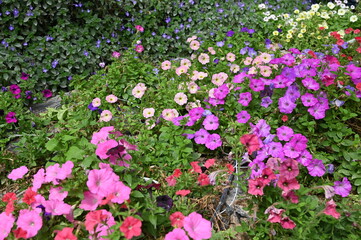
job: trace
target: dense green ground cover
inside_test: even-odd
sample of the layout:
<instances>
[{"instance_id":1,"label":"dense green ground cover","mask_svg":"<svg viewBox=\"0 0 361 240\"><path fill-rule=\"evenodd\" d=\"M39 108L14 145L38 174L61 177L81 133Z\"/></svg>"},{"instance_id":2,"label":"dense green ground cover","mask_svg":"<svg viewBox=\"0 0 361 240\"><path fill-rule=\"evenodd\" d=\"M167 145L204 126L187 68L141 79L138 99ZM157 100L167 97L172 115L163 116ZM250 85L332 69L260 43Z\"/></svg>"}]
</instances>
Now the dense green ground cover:
<instances>
[{"instance_id":1,"label":"dense green ground cover","mask_svg":"<svg viewBox=\"0 0 361 240\"><path fill-rule=\"evenodd\" d=\"M357 239L360 234L361 151L360 138L361 57L360 8L348 7L338 2L318 5L287 1L270 1L258 4L243 2L186 1L178 6L166 1L106 1L66 4L61 1L30 2L25 7L38 14L30 15L15 1L4 1L5 7L18 9L20 13L2 13L2 21L11 25L10 16L33 27L26 28L44 38L51 30L53 39L30 39L36 48L25 49L19 61L11 58L18 40L10 29L2 33L9 46L0 49L5 55L7 69L1 96L1 167L0 180L3 187L0 220L0 238L75 239L207 239ZM46 50L61 48L66 52L75 47L78 54L64 54L66 65L50 66L63 55L46 54L37 60L34 68L20 67L16 69L7 64L13 61L20 65L27 56L36 56L37 44L45 44ZM59 86L71 90L70 94L61 93L62 106L39 115L28 111L35 97L40 101L51 96ZM231 187L242 193L219 215L214 215L222 191L231 185L230 174L234 179ZM236 207L244 208L247 218L238 222L229 221L224 213L235 211ZM35 70L43 67L43 59L54 77L51 81ZM81 27L85 44L70 41ZM92 40L105 36L98 48L89 48ZM45 11L55 11L54 20L46 23ZM112 40L109 28L130 28L120 31ZM27 191L15 191L16 196L11 193L13 186ZM76 61L83 65L76 70L63 70L78 66ZM64 82L63 77L73 76L70 82ZM61 38L66 32L69 40L64 42ZM220 31L213 32L215 22ZM14 139L16 148L9 149ZM111 39L109 45L103 44L106 39Z\"/></svg>"}]
</instances>

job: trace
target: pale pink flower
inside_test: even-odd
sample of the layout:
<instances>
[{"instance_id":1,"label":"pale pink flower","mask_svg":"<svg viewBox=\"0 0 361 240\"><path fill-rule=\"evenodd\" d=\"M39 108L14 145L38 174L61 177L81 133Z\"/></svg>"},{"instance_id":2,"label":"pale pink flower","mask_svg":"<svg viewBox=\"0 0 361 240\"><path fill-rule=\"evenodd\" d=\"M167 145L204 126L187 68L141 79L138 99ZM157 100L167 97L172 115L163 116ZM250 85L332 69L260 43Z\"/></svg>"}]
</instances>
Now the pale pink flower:
<instances>
[{"instance_id":1,"label":"pale pink flower","mask_svg":"<svg viewBox=\"0 0 361 240\"><path fill-rule=\"evenodd\" d=\"M260 56L258 56L253 60L253 64L257 65L261 64L263 60L262 59Z\"/></svg>"},{"instance_id":2,"label":"pale pink flower","mask_svg":"<svg viewBox=\"0 0 361 240\"><path fill-rule=\"evenodd\" d=\"M244 59L244 64L246 65L250 65L251 64L253 59L250 57L246 57L245 61Z\"/></svg>"},{"instance_id":3,"label":"pale pink flower","mask_svg":"<svg viewBox=\"0 0 361 240\"><path fill-rule=\"evenodd\" d=\"M164 61L161 65L161 68L164 70L169 70L171 67L171 62L167 60L168 61Z\"/></svg>"},{"instance_id":4,"label":"pale pink flower","mask_svg":"<svg viewBox=\"0 0 361 240\"><path fill-rule=\"evenodd\" d=\"M181 93L177 93L174 98L174 100L177 104L182 105L186 104L188 99L186 95L184 93L180 92Z\"/></svg>"},{"instance_id":5,"label":"pale pink flower","mask_svg":"<svg viewBox=\"0 0 361 240\"><path fill-rule=\"evenodd\" d=\"M236 58L235 54L231 53L229 53L226 55L226 59L230 62L234 62Z\"/></svg>"},{"instance_id":6,"label":"pale pink flower","mask_svg":"<svg viewBox=\"0 0 361 240\"><path fill-rule=\"evenodd\" d=\"M209 239L212 235L212 229L211 222L205 219L199 214L195 212L193 212L183 219L184 229L188 232L189 236L195 240Z\"/></svg>"},{"instance_id":7,"label":"pale pink flower","mask_svg":"<svg viewBox=\"0 0 361 240\"><path fill-rule=\"evenodd\" d=\"M191 80L194 81L198 80L198 71L194 70L192 73L192 75Z\"/></svg>"},{"instance_id":8,"label":"pale pink flower","mask_svg":"<svg viewBox=\"0 0 361 240\"><path fill-rule=\"evenodd\" d=\"M42 221L42 217L40 216L41 210L42 209L37 208L33 210L23 209L20 210L18 219L16 223L19 228L21 228L27 232L26 238L30 238L35 236L41 228L43 223Z\"/></svg>"},{"instance_id":9,"label":"pale pink flower","mask_svg":"<svg viewBox=\"0 0 361 240\"><path fill-rule=\"evenodd\" d=\"M32 189L35 193L38 189L40 189L42 185L45 181L45 170L42 168L38 170L38 172L34 175L33 176L33 185Z\"/></svg>"},{"instance_id":10,"label":"pale pink flower","mask_svg":"<svg viewBox=\"0 0 361 240\"><path fill-rule=\"evenodd\" d=\"M101 159L105 159L109 158L109 155L107 153L109 150L118 146L118 142L116 140L112 139L109 140L98 144L95 154Z\"/></svg>"},{"instance_id":11,"label":"pale pink flower","mask_svg":"<svg viewBox=\"0 0 361 240\"><path fill-rule=\"evenodd\" d=\"M145 118L149 118L153 116L154 116L155 110L154 108L145 108L143 111L143 115Z\"/></svg>"},{"instance_id":12,"label":"pale pink flower","mask_svg":"<svg viewBox=\"0 0 361 240\"><path fill-rule=\"evenodd\" d=\"M6 238L9 234L10 233L15 221L15 219L11 213L9 215L4 212L3 211L0 215L0 239L2 240Z\"/></svg>"},{"instance_id":13,"label":"pale pink flower","mask_svg":"<svg viewBox=\"0 0 361 240\"><path fill-rule=\"evenodd\" d=\"M212 83L218 86L220 86L225 82L228 77L228 75L222 72L221 73L215 74L213 74L212 79Z\"/></svg>"},{"instance_id":14,"label":"pale pink flower","mask_svg":"<svg viewBox=\"0 0 361 240\"><path fill-rule=\"evenodd\" d=\"M61 171L60 165L57 163L55 164L47 167L46 170L45 182L47 183L51 182L55 185L59 184L59 180L62 174Z\"/></svg>"},{"instance_id":15,"label":"pale pink flower","mask_svg":"<svg viewBox=\"0 0 361 240\"><path fill-rule=\"evenodd\" d=\"M88 191L84 192L84 198L79 206L79 208L89 211L91 211L96 210L102 198L96 194L89 192L91 191Z\"/></svg>"},{"instance_id":16,"label":"pale pink flower","mask_svg":"<svg viewBox=\"0 0 361 240\"><path fill-rule=\"evenodd\" d=\"M270 54L266 53L262 53L260 56L261 60L262 58L263 63L269 63L270 62L272 58Z\"/></svg>"},{"instance_id":17,"label":"pale pink flower","mask_svg":"<svg viewBox=\"0 0 361 240\"><path fill-rule=\"evenodd\" d=\"M215 55L216 53L216 52L213 47L208 47L208 52L209 50L210 54Z\"/></svg>"},{"instance_id":18,"label":"pale pink flower","mask_svg":"<svg viewBox=\"0 0 361 240\"><path fill-rule=\"evenodd\" d=\"M111 94L112 95L108 95L106 98L106 101L110 103L115 103L118 99L115 95Z\"/></svg>"},{"instance_id":19,"label":"pale pink flower","mask_svg":"<svg viewBox=\"0 0 361 240\"><path fill-rule=\"evenodd\" d=\"M186 110L189 111L194 108L199 107L200 107L200 103L198 99L197 102L188 102L186 106Z\"/></svg>"},{"instance_id":20,"label":"pale pink flower","mask_svg":"<svg viewBox=\"0 0 361 240\"><path fill-rule=\"evenodd\" d=\"M94 107L99 107L101 104L101 99L99 98L94 98L92 101L93 108Z\"/></svg>"},{"instance_id":21,"label":"pale pink flower","mask_svg":"<svg viewBox=\"0 0 361 240\"><path fill-rule=\"evenodd\" d=\"M239 72L240 68L239 65L235 64L231 64L230 69L231 72L235 73Z\"/></svg>"},{"instance_id":22,"label":"pale pink flower","mask_svg":"<svg viewBox=\"0 0 361 240\"><path fill-rule=\"evenodd\" d=\"M112 115L111 111L107 110L103 110L100 116L100 122L108 122L112 119Z\"/></svg>"},{"instance_id":23,"label":"pale pink flower","mask_svg":"<svg viewBox=\"0 0 361 240\"><path fill-rule=\"evenodd\" d=\"M145 91L142 87L138 86L135 86L132 91L132 95L136 98L140 98L139 99L144 95Z\"/></svg>"},{"instance_id":24,"label":"pale pink flower","mask_svg":"<svg viewBox=\"0 0 361 240\"><path fill-rule=\"evenodd\" d=\"M165 109L162 111L162 115L164 119L168 121L172 121L173 119L174 118L179 116L179 112L178 114L177 110L173 109Z\"/></svg>"},{"instance_id":25,"label":"pale pink flower","mask_svg":"<svg viewBox=\"0 0 361 240\"><path fill-rule=\"evenodd\" d=\"M113 192L114 198L111 199L111 202L121 204L123 203L130 198L131 188L130 188L122 183L121 181L114 183L114 187Z\"/></svg>"},{"instance_id":26,"label":"pale pink flower","mask_svg":"<svg viewBox=\"0 0 361 240\"><path fill-rule=\"evenodd\" d=\"M189 68L185 66L181 66L177 68L176 69L176 73L179 77L181 74L187 73L188 69Z\"/></svg>"},{"instance_id":27,"label":"pale pink flower","mask_svg":"<svg viewBox=\"0 0 361 240\"><path fill-rule=\"evenodd\" d=\"M114 182L113 176L112 172L106 169L94 169L90 171L89 171L87 183L87 185L90 191L91 192L101 197L105 197L109 195L112 191L112 189Z\"/></svg>"},{"instance_id":28,"label":"pale pink flower","mask_svg":"<svg viewBox=\"0 0 361 240\"><path fill-rule=\"evenodd\" d=\"M180 64L181 66L185 66L189 68L191 65L192 65L190 60L186 59L182 59Z\"/></svg>"},{"instance_id":29,"label":"pale pink flower","mask_svg":"<svg viewBox=\"0 0 361 240\"><path fill-rule=\"evenodd\" d=\"M188 37L186 41L188 42L188 43L193 41L193 40L197 39L197 36L193 36L189 38Z\"/></svg>"},{"instance_id":30,"label":"pale pink flower","mask_svg":"<svg viewBox=\"0 0 361 240\"><path fill-rule=\"evenodd\" d=\"M184 230L179 228L175 228L174 230L166 234L165 239L163 240L189 240L188 236L187 236L185 231Z\"/></svg>"},{"instance_id":31,"label":"pale pink flower","mask_svg":"<svg viewBox=\"0 0 361 240\"><path fill-rule=\"evenodd\" d=\"M194 40L193 39L190 43L190 48L193 50L198 50L200 47L200 43L198 41Z\"/></svg>"},{"instance_id":32,"label":"pale pink flower","mask_svg":"<svg viewBox=\"0 0 361 240\"><path fill-rule=\"evenodd\" d=\"M265 77L269 77L271 74L272 73L272 69L268 66L259 66L260 74Z\"/></svg>"},{"instance_id":33,"label":"pale pink flower","mask_svg":"<svg viewBox=\"0 0 361 240\"><path fill-rule=\"evenodd\" d=\"M193 94L197 93L199 87L196 83L192 82L191 81L188 85L188 89L191 94Z\"/></svg>"},{"instance_id":34,"label":"pale pink flower","mask_svg":"<svg viewBox=\"0 0 361 240\"><path fill-rule=\"evenodd\" d=\"M117 58L119 58L121 54L118 52L114 51L112 54L112 57Z\"/></svg>"},{"instance_id":35,"label":"pale pink flower","mask_svg":"<svg viewBox=\"0 0 361 240\"><path fill-rule=\"evenodd\" d=\"M10 179L15 180L23 178L24 175L28 172L28 168L26 166L22 166L18 168L12 170L10 174L9 173L7 177Z\"/></svg>"},{"instance_id":36,"label":"pale pink flower","mask_svg":"<svg viewBox=\"0 0 361 240\"><path fill-rule=\"evenodd\" d=\"M198 72L198 74L197 75L199 80L201 80L205 78L206 77L208 77L208 73L202 72Z\"/></svg>"},{"instance_id":37,"label":"pale pink flower","mask_svg":"<svg viewBox=\"0 0 361 240\"><path fill-rule=\"evenodd\" d=\"M247 74L257 74L257 69L255 67L251 67L248 72Z\"/></svg>"},{"instance_id":38,"label":"pale pink flower","mask_svg":"<svg viewBox=\"0 0 361 240\"><path fill-rule=\"evenodd\" d=\"M210 59L209 55L204 53L202 53L198 56L198 60L201 64L205 65L205 64L209 63Z\"/></svg>"}]
</instances>

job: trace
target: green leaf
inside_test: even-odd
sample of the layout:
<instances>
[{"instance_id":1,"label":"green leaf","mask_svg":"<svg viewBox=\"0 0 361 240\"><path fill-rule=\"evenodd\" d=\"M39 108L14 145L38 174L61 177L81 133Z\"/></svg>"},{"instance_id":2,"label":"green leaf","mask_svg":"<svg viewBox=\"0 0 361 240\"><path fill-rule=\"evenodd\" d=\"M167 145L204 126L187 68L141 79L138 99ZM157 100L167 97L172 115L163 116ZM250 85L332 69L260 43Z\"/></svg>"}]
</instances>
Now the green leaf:
<instances>
[{"instance_id":1,"label":"green leaf","mask_svg":"<svg viewBox=\"0 0 361 240\"><path fill-rule=\"evenodd\" d=\"M50 140L45 144L46 149L50 151L53 151L59 143L60 142L56 139L54 138Z\"/></svg>"},{"instance_id":2,"label":"green leaf","mask_svg":"<svg viewBox=\"0 0 361 240\"><path fill-rule=\"evenodd\" d=\"M143 198L144 196L140 191L134 190L136 191L132 191L131 194L133 197L138 198Z\"/></svg>"},{"instance_id":3,"label":"green leaf","mask_svg":"<svg viewBox=\"0 0 361 240\"><path fill-rule=\"evenodd\" d=\"M66 151L65 157L70 160L71 159L82 159L84 156L84 150L80 149L76 146L71 146L67 152Z\"/></svg>"}]
</instances>

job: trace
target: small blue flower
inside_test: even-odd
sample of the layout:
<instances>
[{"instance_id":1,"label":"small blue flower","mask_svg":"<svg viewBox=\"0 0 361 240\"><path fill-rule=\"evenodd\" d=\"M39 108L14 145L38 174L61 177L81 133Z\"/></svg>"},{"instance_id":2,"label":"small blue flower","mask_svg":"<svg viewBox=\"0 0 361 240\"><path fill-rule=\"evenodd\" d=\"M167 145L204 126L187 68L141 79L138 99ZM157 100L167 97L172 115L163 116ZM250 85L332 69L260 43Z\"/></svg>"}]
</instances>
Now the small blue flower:
<instances>
[{"instance_id":1,"label":"small blue flower","mask_svg":"<svg viewBox=\"0 0 361 240\"><path fill-rule=\"evenodd\" d=\"M52 68L56 68L56 67L58 63L57 59L56 61L55 59L52 63Z\"/></svg>"}]
</instances>

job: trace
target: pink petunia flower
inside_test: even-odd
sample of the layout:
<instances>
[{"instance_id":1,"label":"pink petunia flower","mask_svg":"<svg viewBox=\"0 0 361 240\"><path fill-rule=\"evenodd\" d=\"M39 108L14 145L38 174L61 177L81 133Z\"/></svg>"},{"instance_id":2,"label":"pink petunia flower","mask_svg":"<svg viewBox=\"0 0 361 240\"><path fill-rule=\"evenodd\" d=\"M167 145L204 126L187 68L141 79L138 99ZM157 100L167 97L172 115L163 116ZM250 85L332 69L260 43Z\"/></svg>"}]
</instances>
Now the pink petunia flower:
<instances>
[{"instance_id":1,"label":"pink petunia flower","mask_svg":"<svg viewBox=\"0 0 361 240\"><path fill-rule=\"evenodd\" d=\"M172 231L166 234L165 239L163 240L189 240L188 236L187 236L185 231L183 229L177 228Z\"/></svg>"},{"instance_id":2,"label":"pink petunia flower","mask_svg":"<svg viewBox=\"0 0 361 240\"><path fill-rule=\"evenodd\" d=\"M143 27L140 25L136 25L135 27L137 31L142 32L144 31L144 27Z\"/></svg>"},{"instance_id":3,"label":"pink petunia flower","mask_svg":"<svg viewBox=\"0 0 361 240\"><path fill-rule=\"evenodd\" d=\"M41 204L45 207L45 211L52 214L53 215L65 215L70 213L71 211L71 207L70 205L65 203L61 200L49 200L45 201Z\"/></svg>"},{"instance_id":4,"label":"pink petunia flower","mask_svg":"<svg viewBox=\"0 0 361 240\"><path fill-rule=\"evenodd\" d=\"M74 228L65 227L60 231L56 231L57 235L56 235L54 240L77 240L77 237L72 233L73 229Z\"/></svg>"},{"instance_id":5,"label":"pink petunia flower","mask_svg":"<svg viewBox=\"0 0 361 240\"><path fill-rule=\"evenodd\" d=\"M153 116L154 116L155 109L153 108L145 108L143 111L143 115L145 118L149 118Z\"/></svg>"},{"instance_id":6,"label":"pink petunia flower","mask_svg":"<svg viewBox=\"0 0 361 240\"><path fill-rule=\"evenodd\" d=\"M97 156L101 159L105 159L109 158L110 154L108 152L109 150L118 146L118 142L115 140L113 139L111 139L104 142L99 143L97 147L96 152L95 152Z\"/></svg>"},{"instance_id":7,"label":"pink petunia flower","mask_svg":"<svg viewBox=\"0 0 361 240\"><path fill-rule=\"evenodd\" d=\"M188 232L189 236L195 240L209 239L212 235L212 229L211 222L205 219L199 214L195 212L193 212L186 217L185 217L183 221L184 225L184 229Z\"/></svg>"},{"instance_id":8,"label":"pink petunia flower","mask_svg":"<svg viewBox=\"0 0 361 240\"><path fill-rule=\"evenodd\" d=\"M114 184L114 188L112 193L114 196L111 200L111 202L121 204L125 202L125 201L130 199L131 188L125 185L120 181Z\"/></svg>"},{"instance_id":9,"label":"pink petunia flower","mask_svg":"<svg viewBox=\"0 0 361 240\"><path fill-rule=\"evenodd\" d=\"M264 195L263 190L265 183L261 178L256 178L258 179L249 179L248 182L249 183L248 188L248 193L254 195L260 195L260 196Z\"/></svg>"},{"instance_id":10,"label":"pink petunia flower","mask_svg":"<svg viewBox=\"0 0 361 240\"><path fill-rule=\"evenodd\" d=\"M17 222L16 221L17 226L21 228L27 232L27 234L26 238L30 238L35 236L41 228L43 224L42 219L40 215L41 211L42 210L38 208L33 210L23 209L20 210L19 215Z\"/></svg>"},{"instance_id":11,"label":"pink petunia flower","mask_svg":"<svg viewBox=\"0 0 361 240\"><path fill-rule=\"evenodd\" d=\"M94 107L99 107L101 104L101 99L99 98L94 98L92 101L93 108Z\"/></svg>"},{"instance_id":12,"label":"pink petunia flower","mask_svg":"<svg viewBox=\"0 0 361 240\"><path fill-rule=\"evenodd\" d=\"M112 95L108 95L106 98L106 101L110 103L115 103L118 99L115 95L111 94ZM95 107L94 104L93 106Z\"/></svg>"},{"instance_id":13,"label":"pink petunia flower","mask_svg":"<svg viewBox=\"0 0 361 240\"><path fill-rule=\"evenodd\" d=\"M164 70L169 70L171 67L171 62L169 61L165 61L161 64L161 68Z\"/></svg>"},{"instance_id":14,"label":"pink petunia flower","mask_svg":"<svg viewBox=\"0 0 361 240\"><path fill-rule=\"evenodd\" d=\"M183 226L183 221L185 217L181 212L175 212L169 216L170 222L171 220L171 225L174 227L178 228L182 228Z\"/></svg>"},{"instance_id":15,"label":"pink petunia flower","mask_svg":"<svg viewBox=\"0 0 361 240\"><path fill-rule=\"evenodd\" d=\"M24 175L28 172L28 168L26 166L22 166L18 168L12 170L10 174L7 176L8 178L14 180L15 182L15 180L23 178Z\"/></svg>"},{"instance_id":16,"label":"pink petunia flower","mask_svg":"<svg viewBox=\"0 0 361 240\"><path fill-rule=\"evenodd\" d=\"M189 190L178 190L177 192L176 190L176 195L179 195L183 197L187 195L192 191Z\"/></svg>"},{"instance_id":17,"label":"pink petunia flower","mask_svg":"<svg viewBox=\"0 0 361 240\"><path fill-rule=\"evenodd\" d=\"M16 113L14 112L9 112L5 117L6 122L9 123L16 123L18 121L16 117Z\"/></svg>"},{"instance_id":18,"label":"pink petunia flower","mask_svg":"<svg viewBox=\"0 0 361 240\"><path fill-rule=\"evenodd\" d=\"M94 169L89 172L88 176L87 185L90 191L91 192L100 196L100 197L104 197L108 195L112 192L112 187L114 183L114 181L112 173L113 173L106 169Z\"/></svg>"},{"instance_id":19,"label":"pink petunia flower","mask_svg":"<svg viewBox=\"0 0 361 240\"><path fill-rule=\"evenodd\" d=\"M109 122L112 118L113 116L111 111L107 110L103 110L100 116L100 122Z\"/></svg>"},{"instance_id":20,"label":"pink petunia flower","mask_svg":"<svg viewBox=\"0 0 361 240\"><path fill-rule=\"evenodd\" d=\"M8 236L11 231L12 228L15 221L15 219L12 214L7 214L4 212L3 211L0 215L0 239L4 239Z\"/></svg>"},{"instance_id":21,"label":"pink petunia flower","mask_svg":"<svg viewBox=\"0 0 361 240\"><path fill-rule=\"evenodd\" d=\"M337 219L341 216L339 212L337 212L336 207L337 206L333 199L332 199L326 203L326 207L323 211L324 214L329 215Z\"/></svg>"},{"instance_id":22,"label":"pink petunia flower","mask_svg":"<svg viewBox=\"0 0 361 240\"><path fill-rule=\"evenodd\" d=\"M296 224L288 217L284 217L282 218L280 223L283 228L288 229L292 229L296 227Z\"/></svg>"}]
</instances>

